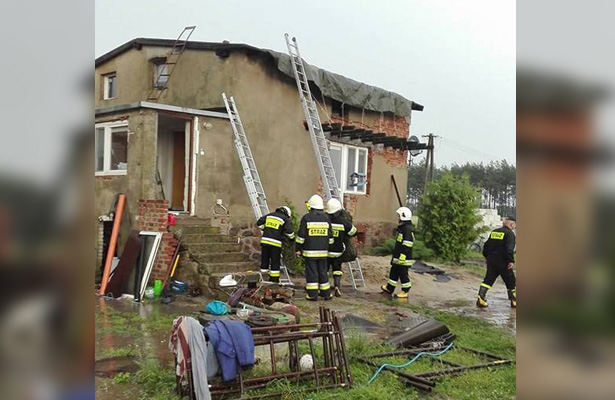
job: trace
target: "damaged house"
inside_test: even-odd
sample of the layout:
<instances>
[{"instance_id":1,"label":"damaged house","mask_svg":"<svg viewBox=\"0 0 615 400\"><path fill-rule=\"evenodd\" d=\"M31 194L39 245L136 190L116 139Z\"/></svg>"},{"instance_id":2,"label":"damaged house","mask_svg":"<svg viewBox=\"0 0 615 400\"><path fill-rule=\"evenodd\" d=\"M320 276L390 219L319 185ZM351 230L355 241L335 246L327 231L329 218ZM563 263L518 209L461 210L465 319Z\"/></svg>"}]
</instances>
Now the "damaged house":
<instances>
[{"instance_id":1,"label":"damaged house","mask_svg":"<svg viewBox=\"0 0 615 400\"><path fill-rule=\"evenodd\" d=\"M95 104L96 166L95 177L96 211L99 223L98 262L103 258L110 217L118 193L128 196L118 243L123 244L131 229L166 232L168 211L178 212L180 223L189 220L195 236L185 242L188 250L192 242L191 259L204 263L233 263L238 267L254 265L246 251L258 251L258 246L247 246L220 240L228 246L196 246L213 240L196 234L214 235L227 230L242 237L255 235L254 216L243 181L243 173L233 141L233 132L220 94L233 96L238 107L271 209L290 202L299 214L305 213L304 202L309 196L322 190L322 183L288 56L283 54L242 44L185 41L178 56L174 40L140 38L133 40L95 59ZM423 106L393 93L309 65L310 86L320 106L320 116L330 143L330 152L344 197L345 207L353 214L360 246L370 246L389 237L397 221L395 211L406 194L408 152L401 143L408 140L412 111L421 111ZM153 275L165 272L174 244L172 234L166 233L163 238ZM224 208L215 205L219 198ZM212 254L198 254L207 250Z\"/></svg>"}]
</instances>

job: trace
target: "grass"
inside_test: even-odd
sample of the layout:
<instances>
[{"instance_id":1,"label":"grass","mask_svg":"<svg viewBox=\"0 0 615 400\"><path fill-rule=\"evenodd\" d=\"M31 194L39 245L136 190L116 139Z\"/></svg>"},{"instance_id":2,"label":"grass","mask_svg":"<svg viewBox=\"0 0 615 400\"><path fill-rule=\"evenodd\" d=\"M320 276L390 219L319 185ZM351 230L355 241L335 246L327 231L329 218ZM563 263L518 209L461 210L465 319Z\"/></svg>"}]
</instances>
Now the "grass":
<instances>
[{"instance_id":1,"label":"grass","mask_svg":"<svg viewBox=\"0 0 615 400\"><path fill-rule=\"evenodd\" d=\"M366 385L376 369L360 363L357 357L393 350L359 331L348 332L346 343L354 385L352 389L313 391L313 387L284 380L273 382L266 388L255 393L283 393L281 398L286 400L305 399L319 400L342 399L372 400L389 398L413 400L423 398L422 394L398 380L394 374L383 371L371 385ZM473 371L457 376L440 378L430 398L468 400L498 400L512 398L516 393L516 367L513 365L501 368ZM466 317L417 305L402 305L385 300L386 305L409 308L418 313L432 317L446 324L457 336L456 345L472 348L515 359L516 345L515 338L506 331L476 318ZM108 385L135 385L141 394L134 399L177 400L173 367L161 365L157 360L145 358L141 362L141 369L135 374L121 374L108 381ZM123 312L108 308L104 316L97 312L97 332L109 332L137 335L140 329L169 332L173 317L166 315L153 315L145 319L132 312ZM457 349L447 353L441 358L466 365L475 364L481 360L474 355ZM406 370L413 372L437 369L443 367L435 360L421 359ZM133 348L128 346L101 351L97 356L133 355ZM398 357L383 360L401 364L407 362L407 358ZM252 373L261 372L257 365ZM302 353L308 349L300 347ZM317 354L323 350L317 347Z\"/></svg>"}]
</instances>

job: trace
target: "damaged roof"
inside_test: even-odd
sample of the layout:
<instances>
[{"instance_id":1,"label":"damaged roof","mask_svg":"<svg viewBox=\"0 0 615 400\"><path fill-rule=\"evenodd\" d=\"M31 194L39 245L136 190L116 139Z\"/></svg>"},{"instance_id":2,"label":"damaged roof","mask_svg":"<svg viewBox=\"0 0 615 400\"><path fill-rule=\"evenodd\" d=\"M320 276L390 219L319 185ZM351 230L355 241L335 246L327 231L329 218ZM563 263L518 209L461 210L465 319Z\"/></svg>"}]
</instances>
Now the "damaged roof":
<instances>
[{"instance_id":1,"label":"damaged roof","mask_svg":"<svg viewBox=\"0 0 615 400\"><path fill-rule=\"evenodd\" d=\"M409 116L412 110L422 111L425 107L396 93L363 83L309 64L304 60L309 80L320 89L323 95L348 105L380 112L389 112L399 115ZM239 51L245 51L249 55L264 54L270 56L280 72L294 79L290 58L287 54L266 49L262 49L245 44L233 43L221 43L189 41L186 45L186 49L216 51L218 55L224 56L224 52ZM136 38L118 47L99 57L95 61L95 68L119 55L133 48L138 50L143 46L172 47L176 40L144 38Z\"/></svg>"}]
</instances>

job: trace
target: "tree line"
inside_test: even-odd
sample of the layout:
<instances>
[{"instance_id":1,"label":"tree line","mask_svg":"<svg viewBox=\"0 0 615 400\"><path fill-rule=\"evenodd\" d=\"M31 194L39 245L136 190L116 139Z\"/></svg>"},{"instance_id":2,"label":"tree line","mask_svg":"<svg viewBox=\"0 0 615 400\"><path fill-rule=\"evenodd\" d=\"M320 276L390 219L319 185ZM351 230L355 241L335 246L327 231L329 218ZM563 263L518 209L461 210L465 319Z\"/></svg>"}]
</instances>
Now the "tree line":
<instances>
[{"instance_id":1,"label":"tree line","mask_svg":"<svg viewBox=\"0 0 615 400\"><path fill-rule=\"evenodd\" d=\"M481 201L480 208L496 208L500 216L511 215L516 215L516 166L510 164L506 160L492 161L487 164L481 163L467 163L462 165L454 164L450 166L434 168L434 180L449 172L455 177L461 178L463 175L467 175L470 183L481 190ZM407 204L414 212L418 209L420 197L423 193L425 185L425 159L418 163L413 163L409 166L407 200Z\"/></svg>"}]
</instances>

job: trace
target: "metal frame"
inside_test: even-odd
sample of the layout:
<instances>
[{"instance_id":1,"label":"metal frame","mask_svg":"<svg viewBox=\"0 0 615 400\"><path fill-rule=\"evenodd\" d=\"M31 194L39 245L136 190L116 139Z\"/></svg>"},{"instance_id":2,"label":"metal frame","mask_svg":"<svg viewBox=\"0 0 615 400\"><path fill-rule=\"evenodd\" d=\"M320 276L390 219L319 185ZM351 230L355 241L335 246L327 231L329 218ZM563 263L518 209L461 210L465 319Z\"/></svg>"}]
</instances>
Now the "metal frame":
<instances>
[{"instance_id":1,"label":"metal frame","mask_svg":"<svg viewBox=\"0 0 615 400\"><path fill-rule=\"evenodd\" d=\"M286 325L252 328L255 346L269 346L271 358L271 375L259 377L246 378L241 372L235 385L217 383L208 385L213 399L253 399L280 396L284 393L273 393L246 397L246 392L266 387L270 382L280 379L288 379L295 382L308 381L314 383L305 390L318 390L338 388L350 388L353 384L349 362L346 352L345 340L340 320L335 313L326 308L321 306L319 310L320 317L319 322L304 324ZM274 344L288 343L289 347L288 355L290 372L282 372L277 369L277 358ZM298 344L302 341L307 341L313 361L313 367L311 371L299 371L299 364L300 355ZM191 370L187 368L188 391L183 391L178 379L177 390L180 396L187 395L190 400L194 400L193 386ZM315 343L322 341L323 355L322 359L316 358Z\"/></svg>"},{"instance_id":2,"label":"metal frame","mask_svg":"<svg viewBox=\"0 0 615 400\"><path fill-rule=\"evenodd\" d=\"M448 366L448 368L427 371L416 374L411 374L395 368L385 367L384 370L395 374L409 385L423 391L430 391L436 386L436 382L432 378L449 375L457 375L467 371L488 368L493 368L513 364L513 360L485 352L460 346L454 346L453 349L457 349L477 355L487 360L486 362L472 365L463 365L446 360L438 359L437 362ZM377 359L395 356L407 356L411 358L423 351L436 352L444 350L447 346L445 345L440 345L436 347L422 346L424 347L414 347L409 349L376 354L363 357L357 357L359 361L367 365L378 368L383 364Z\"/></svg>"}]
</instances>

